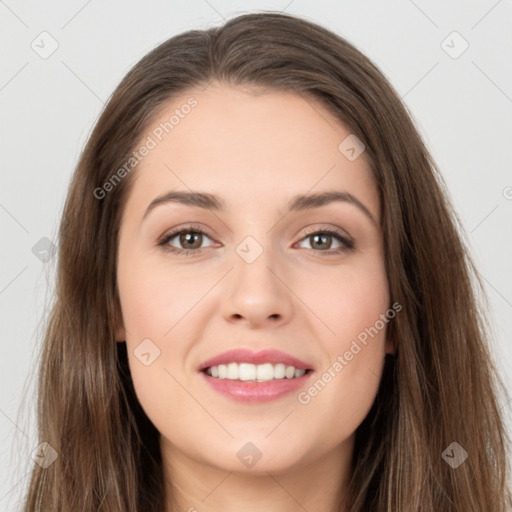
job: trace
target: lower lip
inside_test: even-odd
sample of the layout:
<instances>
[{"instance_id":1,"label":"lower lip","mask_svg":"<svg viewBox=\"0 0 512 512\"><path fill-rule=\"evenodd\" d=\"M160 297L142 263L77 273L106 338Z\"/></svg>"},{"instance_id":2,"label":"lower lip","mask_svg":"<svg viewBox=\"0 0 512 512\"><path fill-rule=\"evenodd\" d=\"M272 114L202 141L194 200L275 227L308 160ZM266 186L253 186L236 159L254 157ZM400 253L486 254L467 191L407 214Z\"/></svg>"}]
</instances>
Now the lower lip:
<instances>
[{"instance_id":1,"label":"lower lip","mask_svg":"<svg viewBox=\"0 0 512 512\"><path fill-rule=\"evenodd\" d=\"M238 402L253 403L259 403L274 400L299 389L304 386L314 372L310 371L302 376L297 378L288 379L288 378L274 380L263 382L258 382L223 379L212 377L203 372L200 372L210 386L216 391Z\"/></svg>"}]
</instances>

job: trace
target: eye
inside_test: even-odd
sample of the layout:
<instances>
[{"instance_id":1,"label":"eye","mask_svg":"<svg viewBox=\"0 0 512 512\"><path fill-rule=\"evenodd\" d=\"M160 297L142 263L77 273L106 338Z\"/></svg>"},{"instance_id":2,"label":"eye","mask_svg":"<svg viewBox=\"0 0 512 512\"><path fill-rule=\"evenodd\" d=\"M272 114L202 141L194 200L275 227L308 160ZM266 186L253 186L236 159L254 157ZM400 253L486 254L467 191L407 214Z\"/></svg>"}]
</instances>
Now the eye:
<instances>
[{"instance_id":1,"label":"eye","mask_svg":"<svg viewBox=\"0 0 512 512\"><path fill-rule=\"evenodd\" d=\"M191 225L192 226L186 226L165 235L158 241L158 246L162 246L166 250L173 253L188 255L201 253L204 248L203 245L204 238L210 238L203 230L195 226ZM176 239L174 243L179 245L182 247L176 247L170 244Z\"/></svg>"},{"instance_id":2,"label":"eye","mask_svg":"<svg viewBox=\"0 0 512 512\"><path fill-rule=\"evenodd\" d=\"M311 249L315 252L323 252L328 255L331 254L339 254L354 249L355 246L353 241L349 238L336 230L335 229L324 227L308 233L301 241L309 241ZM331 251L332 245L332 240L335 239L337 243L341 245Z\"/></svg>"}]
</instances>

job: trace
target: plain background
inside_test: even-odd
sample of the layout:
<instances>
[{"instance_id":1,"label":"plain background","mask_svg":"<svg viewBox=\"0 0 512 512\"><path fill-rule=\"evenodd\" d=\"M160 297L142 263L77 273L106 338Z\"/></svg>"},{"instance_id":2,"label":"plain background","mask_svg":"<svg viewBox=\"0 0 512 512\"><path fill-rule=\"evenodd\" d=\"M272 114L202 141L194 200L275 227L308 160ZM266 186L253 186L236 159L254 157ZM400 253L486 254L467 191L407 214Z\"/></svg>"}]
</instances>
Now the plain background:
<instances>
[{"instance_id":1,"label":"plain background","mask_svg":"<svg viewBox=\"0 0 512 512\"><path fill-rule=\"evenodd\" d=\"M32 452L36 448L34 374L46 302L52 290L55 257L44 263L41 253L55 237L69 179L88 135L105 102L125 74L147 51L175 34L195 28L206 29L239 14L261 10L283 11L306 17L347 38L375 62L400 94L441 170L457 212L463 224L473 256L486 285L492 311L493 351L508 386L512 390L512 279L510 269L512 258L512 143L512 60L511 1L452 2L399 0L380 1L260 1L192 0L184 2L86 1L16 3L12 0L0 1L0 109L1 178L0 209L1 234L0 307L2 333L0 368L0 510L19 510L18 500L28 481ZM510 419L512 403L502 400L502 407Z\"/></svg>"}]
</instances>

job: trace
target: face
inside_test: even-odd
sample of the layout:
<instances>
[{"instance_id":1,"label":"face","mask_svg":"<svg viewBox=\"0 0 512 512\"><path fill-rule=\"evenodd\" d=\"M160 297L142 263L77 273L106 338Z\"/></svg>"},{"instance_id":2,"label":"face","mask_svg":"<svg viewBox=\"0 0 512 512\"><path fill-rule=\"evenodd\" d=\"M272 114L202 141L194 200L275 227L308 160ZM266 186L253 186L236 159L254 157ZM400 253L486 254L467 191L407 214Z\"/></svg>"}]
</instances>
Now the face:
<instances>
[{"instance_id":1,"label":"face","mask_svg":"<svg viewBox=\"0 0 512 512\"><path fill-rule=\"evenodd\" d=\"M351 450L354 432L369 411L377 391L386 351L392 351L385 332L390 308L379 216L379 197L364 155L350 150L350 131L314 100L288 92L267 91L257 94L245 88L214 84L203 91L194 90L173 99L156 118L141 140L149 149L133 171L135 180L126 203L120 227L117 275L123 323L117 340L126 340L132 377L140 404L160 433L163 452L229 471L275 472L307 465L331 455ZM235 348L254 352L278 350L305 363L308 370L303 376L260 382L234 380L211 377L198 369L211 358ZM199 193L216 197L214 209L208 200L181 202L178 195L164 199L170 192ZM337 192L342 199L308 204L296 196ZM279 355L269 361L277 375L291 363ZM266 371L250 364L245 378L261 377ZM247 455L261 457L252 468ZM234 372L242 367L232 364L225 369Z\"/></svg>"}]
</instances>

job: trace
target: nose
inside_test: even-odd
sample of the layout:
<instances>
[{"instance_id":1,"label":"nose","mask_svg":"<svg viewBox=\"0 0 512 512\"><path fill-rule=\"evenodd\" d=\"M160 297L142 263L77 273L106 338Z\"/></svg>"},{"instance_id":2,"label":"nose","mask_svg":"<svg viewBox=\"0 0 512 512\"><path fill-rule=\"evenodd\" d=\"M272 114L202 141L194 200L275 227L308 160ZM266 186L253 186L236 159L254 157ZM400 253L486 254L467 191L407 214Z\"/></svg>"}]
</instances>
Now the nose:
<instances>
[{"instance_id":1,"label":"nose","mask_svg":"<svg viewBox=\"0 0 512 512\"><path fill-rule=\"evenodd\" d=\"M222 303L222 314L225 320L231 323L246 323L249 328L258 328L266 325L279 326L289 322L293 315L293 306L292 302L293 294L290 284L286 282L286 277L273 268L278 268L269 251L265 250L256 260L249 263L237 254L234 255L234 268L226 282L225 297Z\"/></svg>"}]
</instances>

